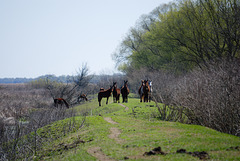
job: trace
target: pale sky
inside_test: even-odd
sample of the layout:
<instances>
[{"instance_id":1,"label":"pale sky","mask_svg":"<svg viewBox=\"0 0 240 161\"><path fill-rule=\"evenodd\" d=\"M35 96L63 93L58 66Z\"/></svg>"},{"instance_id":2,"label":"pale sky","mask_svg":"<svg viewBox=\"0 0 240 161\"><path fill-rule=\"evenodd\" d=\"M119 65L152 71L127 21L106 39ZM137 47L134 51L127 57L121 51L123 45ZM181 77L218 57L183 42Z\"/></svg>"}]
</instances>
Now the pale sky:
<instances>
[{"instance_id":1,"label":"pale sky","mask_svg":"<svg viewBox=\"0 0 240 161\"><path fill-rule=\"evenodd\" d=\"M35 78L42 75L49 74L53 74L57 76L64 75L74 75L83 63L87 63L90 74L111 74L118 71L115 68L115 64L111 56L131 27L133 27L141 15L150 13L154 9L161 4L169 2L171 0L0 0L0 78L13 78L18 77Z\"/></svg>"}]
</instances>

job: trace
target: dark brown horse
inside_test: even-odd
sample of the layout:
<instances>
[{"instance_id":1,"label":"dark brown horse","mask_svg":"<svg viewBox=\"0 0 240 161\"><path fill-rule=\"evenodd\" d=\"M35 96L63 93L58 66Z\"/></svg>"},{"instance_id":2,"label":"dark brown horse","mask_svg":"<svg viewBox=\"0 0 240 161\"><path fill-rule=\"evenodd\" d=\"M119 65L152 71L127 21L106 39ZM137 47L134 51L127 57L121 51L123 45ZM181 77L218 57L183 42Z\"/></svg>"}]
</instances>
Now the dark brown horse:
<instances>
[{"instance_id":1,"label":"dark brown horse","mask_svg":"<svg viewBox=\"0 0 240 161\"><path fill-rule=\"evenodd\" d=\"M78 102L85 101L83 100L88 101L87 96L86 94L80 94L78 97Z\"/></svg>"},{"instance_id":2,"label":"dark brown horse","mask_svg":"<svg viewBox=\"0 0 240 161\"><path fill-rule=\"evenodd\" d=\"M101 106L101 102L102 98L107 98L106 104L108 104L108 100L112 93L113 89L113 88L115 84L113 82L113 86L109 86L111 87L107 90L102 89L104 88L100 88L100 90L98 94L98 98L99 106Z\"/></svg>"},{"instance_id":3,"label":"dark brown horse","mask_svg":"<svg viewBox=\"0 0 240 161\"><path fill-rule=\"evenodd\" d=\"M117 88L117 82L114 82L115 85L113 87L113 102L116 103L120 103L120 99L119 101L120 95L120 90L121 89Z\"/></svg>"},{"instance_id":4,"label":"dark brown horse","mask_svg":"<svg viewBox=\"0 0 240 161\"><path fill-rule=\"evenodd\" d=\"M149 100L149 96L150 88L148 82L148 80L142 80L141 83L141 85L138 91L138 92L140 96L140 101L141 103L143 99L145 101L143 102L148 102Z\"/></svg>"},{"instance_id":5,"label":"dark brown horse","mask_svg":"<svg viewBox=\"0 0 240 161\"><path fill-rule=\"evenodd\" d=\"M124 79L124 85L121 89L122 99L123 99L123 103L126 102L127 104L128 100L129 89L128 86L128 81L127 80L125 81Z\"/></svg>"},{"instance_id":6,"label":"dark brown horse","mask_svg":"<svg viewBox=\"0 0 240 161\"><path fill-rule=\"evenodd\" d=\"M67 101L62 98L55 98L54 101L54 106L57 107L59 106L57 105L61 105L61 108L64 103L66 107L69 108L69 103L68 105Z\"/></svg>"}]
</instances>

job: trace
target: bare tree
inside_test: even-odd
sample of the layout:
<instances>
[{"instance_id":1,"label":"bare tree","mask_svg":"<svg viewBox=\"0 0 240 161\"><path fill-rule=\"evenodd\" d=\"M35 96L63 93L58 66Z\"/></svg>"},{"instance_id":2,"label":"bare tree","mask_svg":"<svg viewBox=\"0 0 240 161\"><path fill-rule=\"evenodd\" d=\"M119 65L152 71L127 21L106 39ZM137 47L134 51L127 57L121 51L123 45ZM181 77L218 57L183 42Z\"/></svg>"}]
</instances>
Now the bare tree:
<instances>
[{"instance_id":1,"label":"bare tree","mask_svg":"<svg viewBox=\"0 0 240 161\"><path fill-rule=\"evenodd\" d=\"M71 78L72 79L65 83L64 82L60 82L52 81L48 78L47 77L46 84L46 88L49 92L51 95L51 96L53 99L58 98L64 98L69 104L73 104L77 103L77 98L81 91L82 90L87 86L92 77L88 75L88 69L87 64L85 64L82 66L83 67L78 69L76 76L72 76Z\"/></svg>"}]
</instances>

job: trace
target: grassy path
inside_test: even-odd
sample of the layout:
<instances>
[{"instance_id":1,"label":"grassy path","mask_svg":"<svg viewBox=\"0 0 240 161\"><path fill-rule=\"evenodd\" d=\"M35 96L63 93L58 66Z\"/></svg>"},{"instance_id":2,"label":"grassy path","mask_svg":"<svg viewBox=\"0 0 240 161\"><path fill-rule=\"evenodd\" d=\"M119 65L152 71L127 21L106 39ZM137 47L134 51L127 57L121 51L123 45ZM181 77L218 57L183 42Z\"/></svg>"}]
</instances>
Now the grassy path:
<instances>
[{"instance_id":1,"label":"grassy path","mask_svg":"<svg viewBox=\"0 0 240 161\"><path fill-rule=\"evenodd\" d=\"M173 122L161 121L157 119L157 110L153 103L139 103L139 99L130 99L129 103L119 104L114 103L100 107L97 106L97 102L95 101L76 107L79 112L86 109L91 110L91 114L86 119L86 126L73 133L68 135L56 142L51 147L52 149L61 144L70 144L80 137L86 143L80 144L73 149L63 150L60 152L51 153L49 157L46 157L42 160L127 160L153 160L200 160L200 157L193 152L207 152L205 159L209 158L211 160L240 160L240 148L236 148L240 145L240 138L230 135L218 132L208 128L196 125L189 125ZM155 150L159 147L164 154L163 156L160 152ZM154 153L154 155L145 155L149 152ZM76 119L81 119L81 117L77 117Z\"/></svg>"},{"instance_id":2,"label":"grassy path","mask_svg":"<svg viewBox=\"0 0 240 161\"><path fill-rule=\"evenodd\" d=\"M92 147L88 149L87 152L97 158L97 160L104 161L111 161L114 159L111 159L107 156L101 151L101 147ZM119 136L121 133L119 129L115 127L111 127L110 129L110 133L109 137L110 139L114 139L117 143L121 143L122 141L123 140L119 138ZM118 124L118 123L113 121L110 117L105 117L104 120L112 124Z\"/></svg>"}]
</instances>

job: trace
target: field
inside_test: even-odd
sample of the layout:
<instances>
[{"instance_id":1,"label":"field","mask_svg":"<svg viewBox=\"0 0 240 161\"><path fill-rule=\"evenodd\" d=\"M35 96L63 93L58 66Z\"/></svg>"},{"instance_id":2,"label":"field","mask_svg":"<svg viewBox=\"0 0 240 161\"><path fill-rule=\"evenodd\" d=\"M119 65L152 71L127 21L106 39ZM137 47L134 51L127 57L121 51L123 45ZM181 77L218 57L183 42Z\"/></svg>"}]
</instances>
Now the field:
<instances>
[{"instance_id":1,"label":"field","mask_svg":"<svg viewBox=\"0 0 240 161\"><path fill-rule=\"evenodd\" d=\"M42 136L49 137L55 135L60 132L59 127L65 123L69 122L69 119L73 119L76 123L75 128L71 133L64 135L52 142L47 142L33 158L35 160L120 160L198 160L202 159L207 160L240 160L240 138L235 136L219 132L202 126L182 124L177 122L160 121L158 118L158 112L154 102L148 103L140 103L138 99L134 98L130 98L128 103L121 104L113 103L110 97L110 104L106 105L103 98L103 106L99 107L96 98L84 104L74 107L79 116L56 122L50 125L44 127L38 130L38 134ZM84 118L84 124L81 123Z\"/></svg>"}]
</instances>

